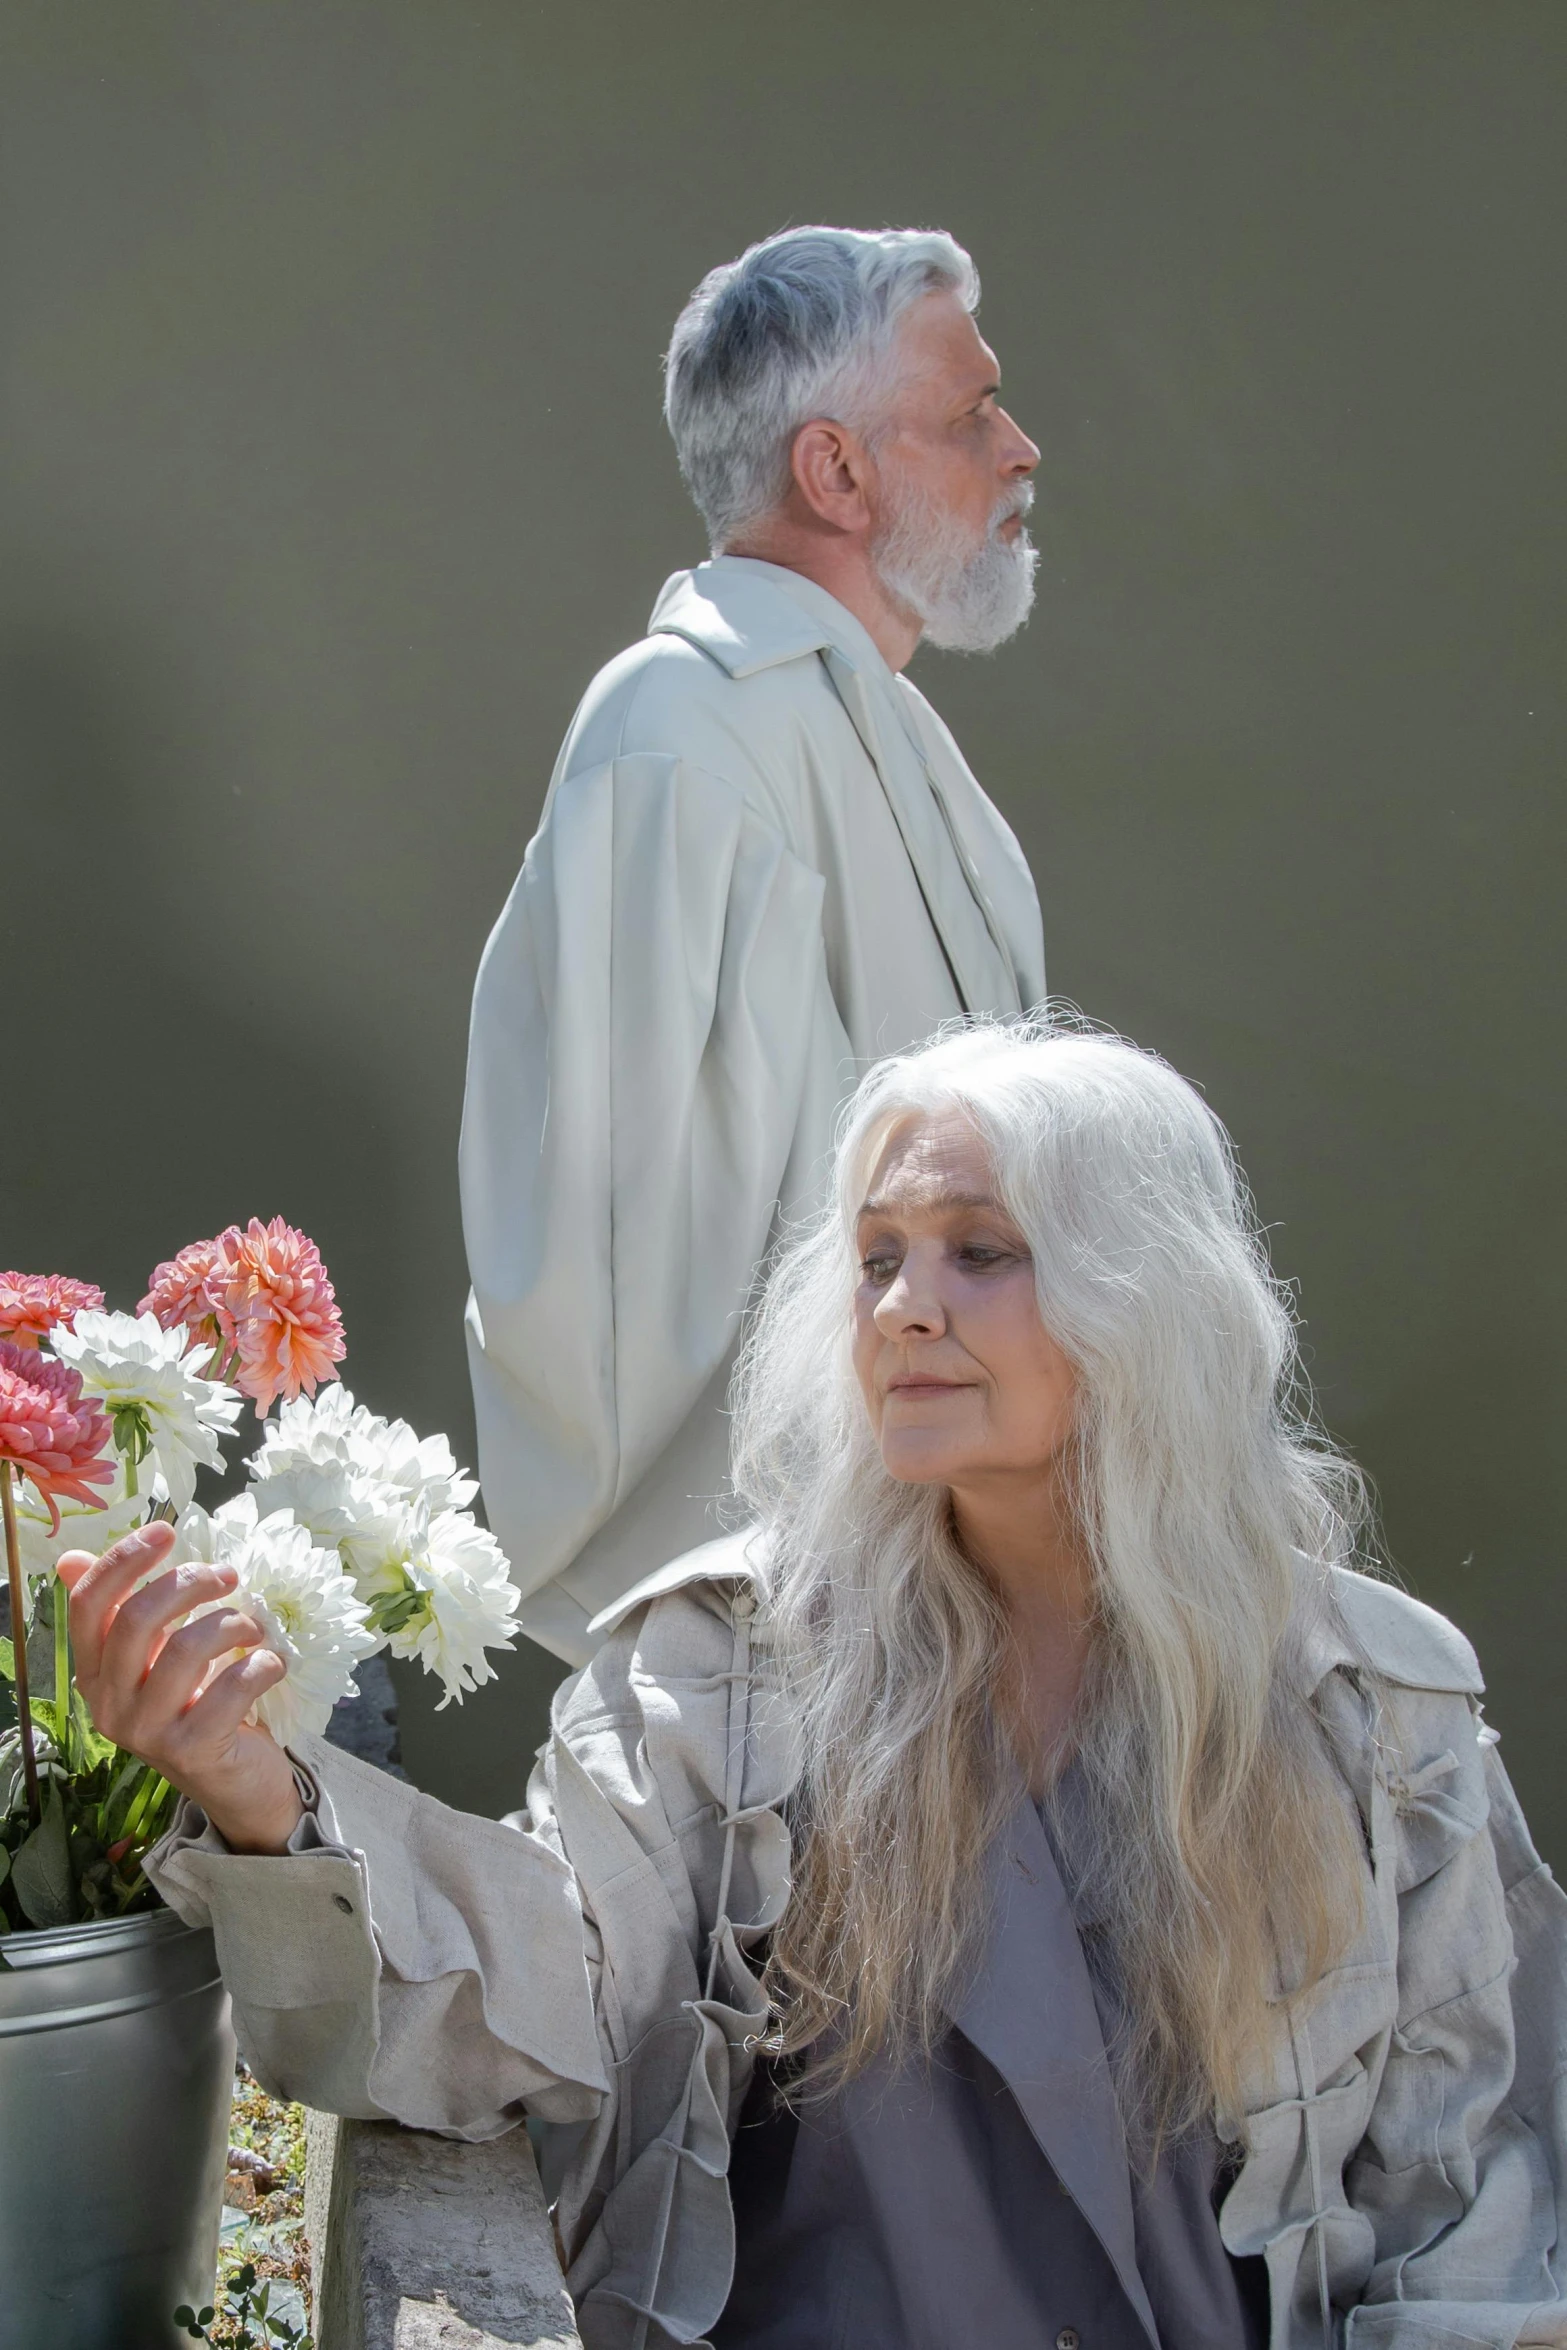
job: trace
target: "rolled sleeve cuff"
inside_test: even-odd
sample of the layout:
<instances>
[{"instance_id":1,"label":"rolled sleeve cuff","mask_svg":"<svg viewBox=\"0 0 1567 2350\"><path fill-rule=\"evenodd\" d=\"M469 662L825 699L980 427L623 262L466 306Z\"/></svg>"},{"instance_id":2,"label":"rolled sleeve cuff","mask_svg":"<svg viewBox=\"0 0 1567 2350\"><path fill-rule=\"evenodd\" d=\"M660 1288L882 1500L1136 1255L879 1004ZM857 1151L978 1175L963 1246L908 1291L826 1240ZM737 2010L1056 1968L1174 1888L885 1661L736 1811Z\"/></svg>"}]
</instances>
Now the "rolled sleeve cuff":
<instances>
[{"instance_id":1,"label":"rolled sleeve cuff","mask_svg":"<svg viewBox=\"0 0 1567 2350\"><path fill-rule=\"evenodd\" d=\"M211 1927L233 2004L236 2033L255 2074L273 2091L335 2112L487 2136L514 2124L524 2106L553 2121L591 2114L606 2088L576 1877L564 1859L529 1832L450 1809L314 1738L291 1752L305 1811L282 1854L235 1854L199 1806L187 1800L146 1864L151 1881L189 1924Z\"/></svg>"},{"instance_id":2,"label":"rolled sleeve cuff","mask_svg":"<svg viewBox=\"0 0 1567 2350\"><path fill-rule=\"evenodd\" d=\"M304 1812L282 1855L236 1854L198 1805L185 1798L165 1836L146 1859L147 1874L165 1900L189 1925L212 1929L242 2049L256 2074L273 2093L373 2119L382 2113L366 2089L378 2037L379 1956L372 1928L364 1860L342 1842L329 1800L310 1773L295 1762Z\"/></svg>"}]
</instances>

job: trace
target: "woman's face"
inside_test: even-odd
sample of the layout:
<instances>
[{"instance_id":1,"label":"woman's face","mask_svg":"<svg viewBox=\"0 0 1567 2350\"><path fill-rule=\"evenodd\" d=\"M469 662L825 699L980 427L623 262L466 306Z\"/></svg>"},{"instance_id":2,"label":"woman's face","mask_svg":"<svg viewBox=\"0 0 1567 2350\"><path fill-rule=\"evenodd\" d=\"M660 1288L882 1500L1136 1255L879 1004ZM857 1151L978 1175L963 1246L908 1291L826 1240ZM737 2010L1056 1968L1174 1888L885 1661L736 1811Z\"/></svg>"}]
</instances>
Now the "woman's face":
<instances>
[{"instance_id":1,"label":"woman's face","mask_svg":"<svg viewBox=\"0 0 1567 2350\"><path fill-rule=\"evenodd\" d=\"M1072 1430L1076 1385L1073 1366L1039 1320L1031 1255L1022 1235L995 1197L986 1152L966 1117L956 1111L907 1120L893 1131L874 1169L856 1229L861 1275L855 1298L853 1352L858 1379L888 1473L905 1482L943 1482L956 1491L1048 1477Z\"/></svg>"}]
</instances>

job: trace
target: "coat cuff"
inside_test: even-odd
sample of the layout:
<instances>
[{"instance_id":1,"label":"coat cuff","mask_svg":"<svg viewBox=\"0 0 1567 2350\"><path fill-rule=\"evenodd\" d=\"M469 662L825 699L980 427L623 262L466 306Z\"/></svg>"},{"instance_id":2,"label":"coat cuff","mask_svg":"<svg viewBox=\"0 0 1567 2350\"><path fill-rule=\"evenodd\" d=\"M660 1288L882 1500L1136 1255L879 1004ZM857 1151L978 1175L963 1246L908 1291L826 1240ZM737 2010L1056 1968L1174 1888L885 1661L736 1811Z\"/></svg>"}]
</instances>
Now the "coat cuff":
<instances>
[{"instance_id":1,"label":"coat cuff","mask_svg":"<svg viewBox=\"0 0 1567 2350\"><path fill-rule=\"evenodd\" d=\"M165 1900L188 1924L213 1930L220 1969L231 1998L237 2037L251 2067L269 2091L368 2118L381 2116L365 2087L378 2042L380 1960L372 1928L365 1863L340 1838L333 1810L312 1773L295 1762L305 1811L282 1855L236 1854L199 1806L186 1797L165 1836L146 1858L146 1873ZM286 2059L272 2020L281 2010L289 2015Z\"/></svg>"},{"instance_id":2,"label":"coat cuff","mask_svg":"<svg viewBox=\"0 0 1567 2350\"><path fill-rule=\"evenodd\" d=\"M212 1928L246 2058L267 2087L331 2111L492 2136L518 2118L523 2103L548 2120L574 2120L593 2111L606 2086L577 1880L563 1857L530 1833L451 1808L311 1737L290 1749L306 1809L284 1854L234 1854L199 1806L187 1801L146 1865L154 1884L188 1923Z\"/></svg>"}]
</instances>

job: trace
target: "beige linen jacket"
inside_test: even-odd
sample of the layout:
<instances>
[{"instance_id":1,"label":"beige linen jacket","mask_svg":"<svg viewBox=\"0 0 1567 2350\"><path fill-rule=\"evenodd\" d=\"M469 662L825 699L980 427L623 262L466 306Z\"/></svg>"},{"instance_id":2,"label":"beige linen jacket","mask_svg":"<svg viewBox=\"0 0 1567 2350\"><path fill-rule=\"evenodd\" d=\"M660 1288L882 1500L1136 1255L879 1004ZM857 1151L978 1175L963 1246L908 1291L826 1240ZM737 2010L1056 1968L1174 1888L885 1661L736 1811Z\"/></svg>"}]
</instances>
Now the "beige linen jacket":
<instances>
[{"instance_id":1,"label":"beige linen jacket","mask_svg":"<svg viewBox=\"0 0 1567 2350\"><path fill-rule=\"evenodd\" d=\"M472 1284L467 1334L486 1510L523 1598L523 1627L573 1665L590 1655L589 1624L647 1571L720 1531L712 1500L727 1489L729 1426L723 1407L740 1318L780 1215L803 1216L819 1202L838 1111L871 1060L908 1047L959 1014L1014 1014L1041 999L1046 983L1038 901L1020 848L936 712L837 599L790 569L725 555L667 582L641 641L595 679L567 735L536 836L484 954L474 994L460 1158L464 1230Z\"/></svg>"},{"instance_id":2,"label":"beige linen jacket","mask_svg":"<svg viewBox=\"0 0 1567 2350\"><path fill-rule=\"evenodd\" d=\"M593 1661L563 1689L524 1812L501 1824L454 1812L314 1740L298 1751L322 1798L288 1857L234 1857L188 1804L148 1867L175 1909L214 1928L242 2048L269 2088L320 2107L483 2139L532 2114L546 2120L561 2239L587 2350L649 2350L701 2341L728 2297L734 2250L726 2165L765 2013L753 1956L787 1896L790 1840L780 1808L794 1777L788 1725L753 1634L755 1592L744 1536L666 1566L621 1604ZM1567 2343L1567 1904L1537 1856L1478 1706L1481 1681L1471 1648L1447 1621L1386 1585L1338 1576L1341 1629L1320 1642L1320 1706L1365 1831L1364 1928L1309 2000L1278 2004L1275 2034L1247 2087L1243 2162L1219 2214L1226 2245L1267 2260L1274 2350L1500 2350Z\"/></svg>"}]
</instances>

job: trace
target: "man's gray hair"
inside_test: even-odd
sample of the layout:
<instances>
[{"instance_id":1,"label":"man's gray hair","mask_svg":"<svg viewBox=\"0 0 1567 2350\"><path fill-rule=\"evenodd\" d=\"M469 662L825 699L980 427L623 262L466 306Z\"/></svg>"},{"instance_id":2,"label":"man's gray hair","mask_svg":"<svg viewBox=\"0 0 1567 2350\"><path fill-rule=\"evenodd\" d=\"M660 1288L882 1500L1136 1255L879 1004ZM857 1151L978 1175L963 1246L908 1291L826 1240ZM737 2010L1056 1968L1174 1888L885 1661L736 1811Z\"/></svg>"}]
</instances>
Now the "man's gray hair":
<instances>
[{"instance_id":1,"label":"man's gray hair","mask_svg":"<svg viewBox=\"0 0 1567 2350\"><path fill-rule=\"evenodd\" d=\"M816 415L832 415L862 431L871 420L883 361L903 313L925 293L953 289L971 313L979 301L979 278L969 255L945 232L912 230L861 231L816 225L782 231L752 246L738 260L709 271L677 320L666 360L665 413L685 479L717 551L786 496L793 435Z\"/></svg>"}]
</instances>

